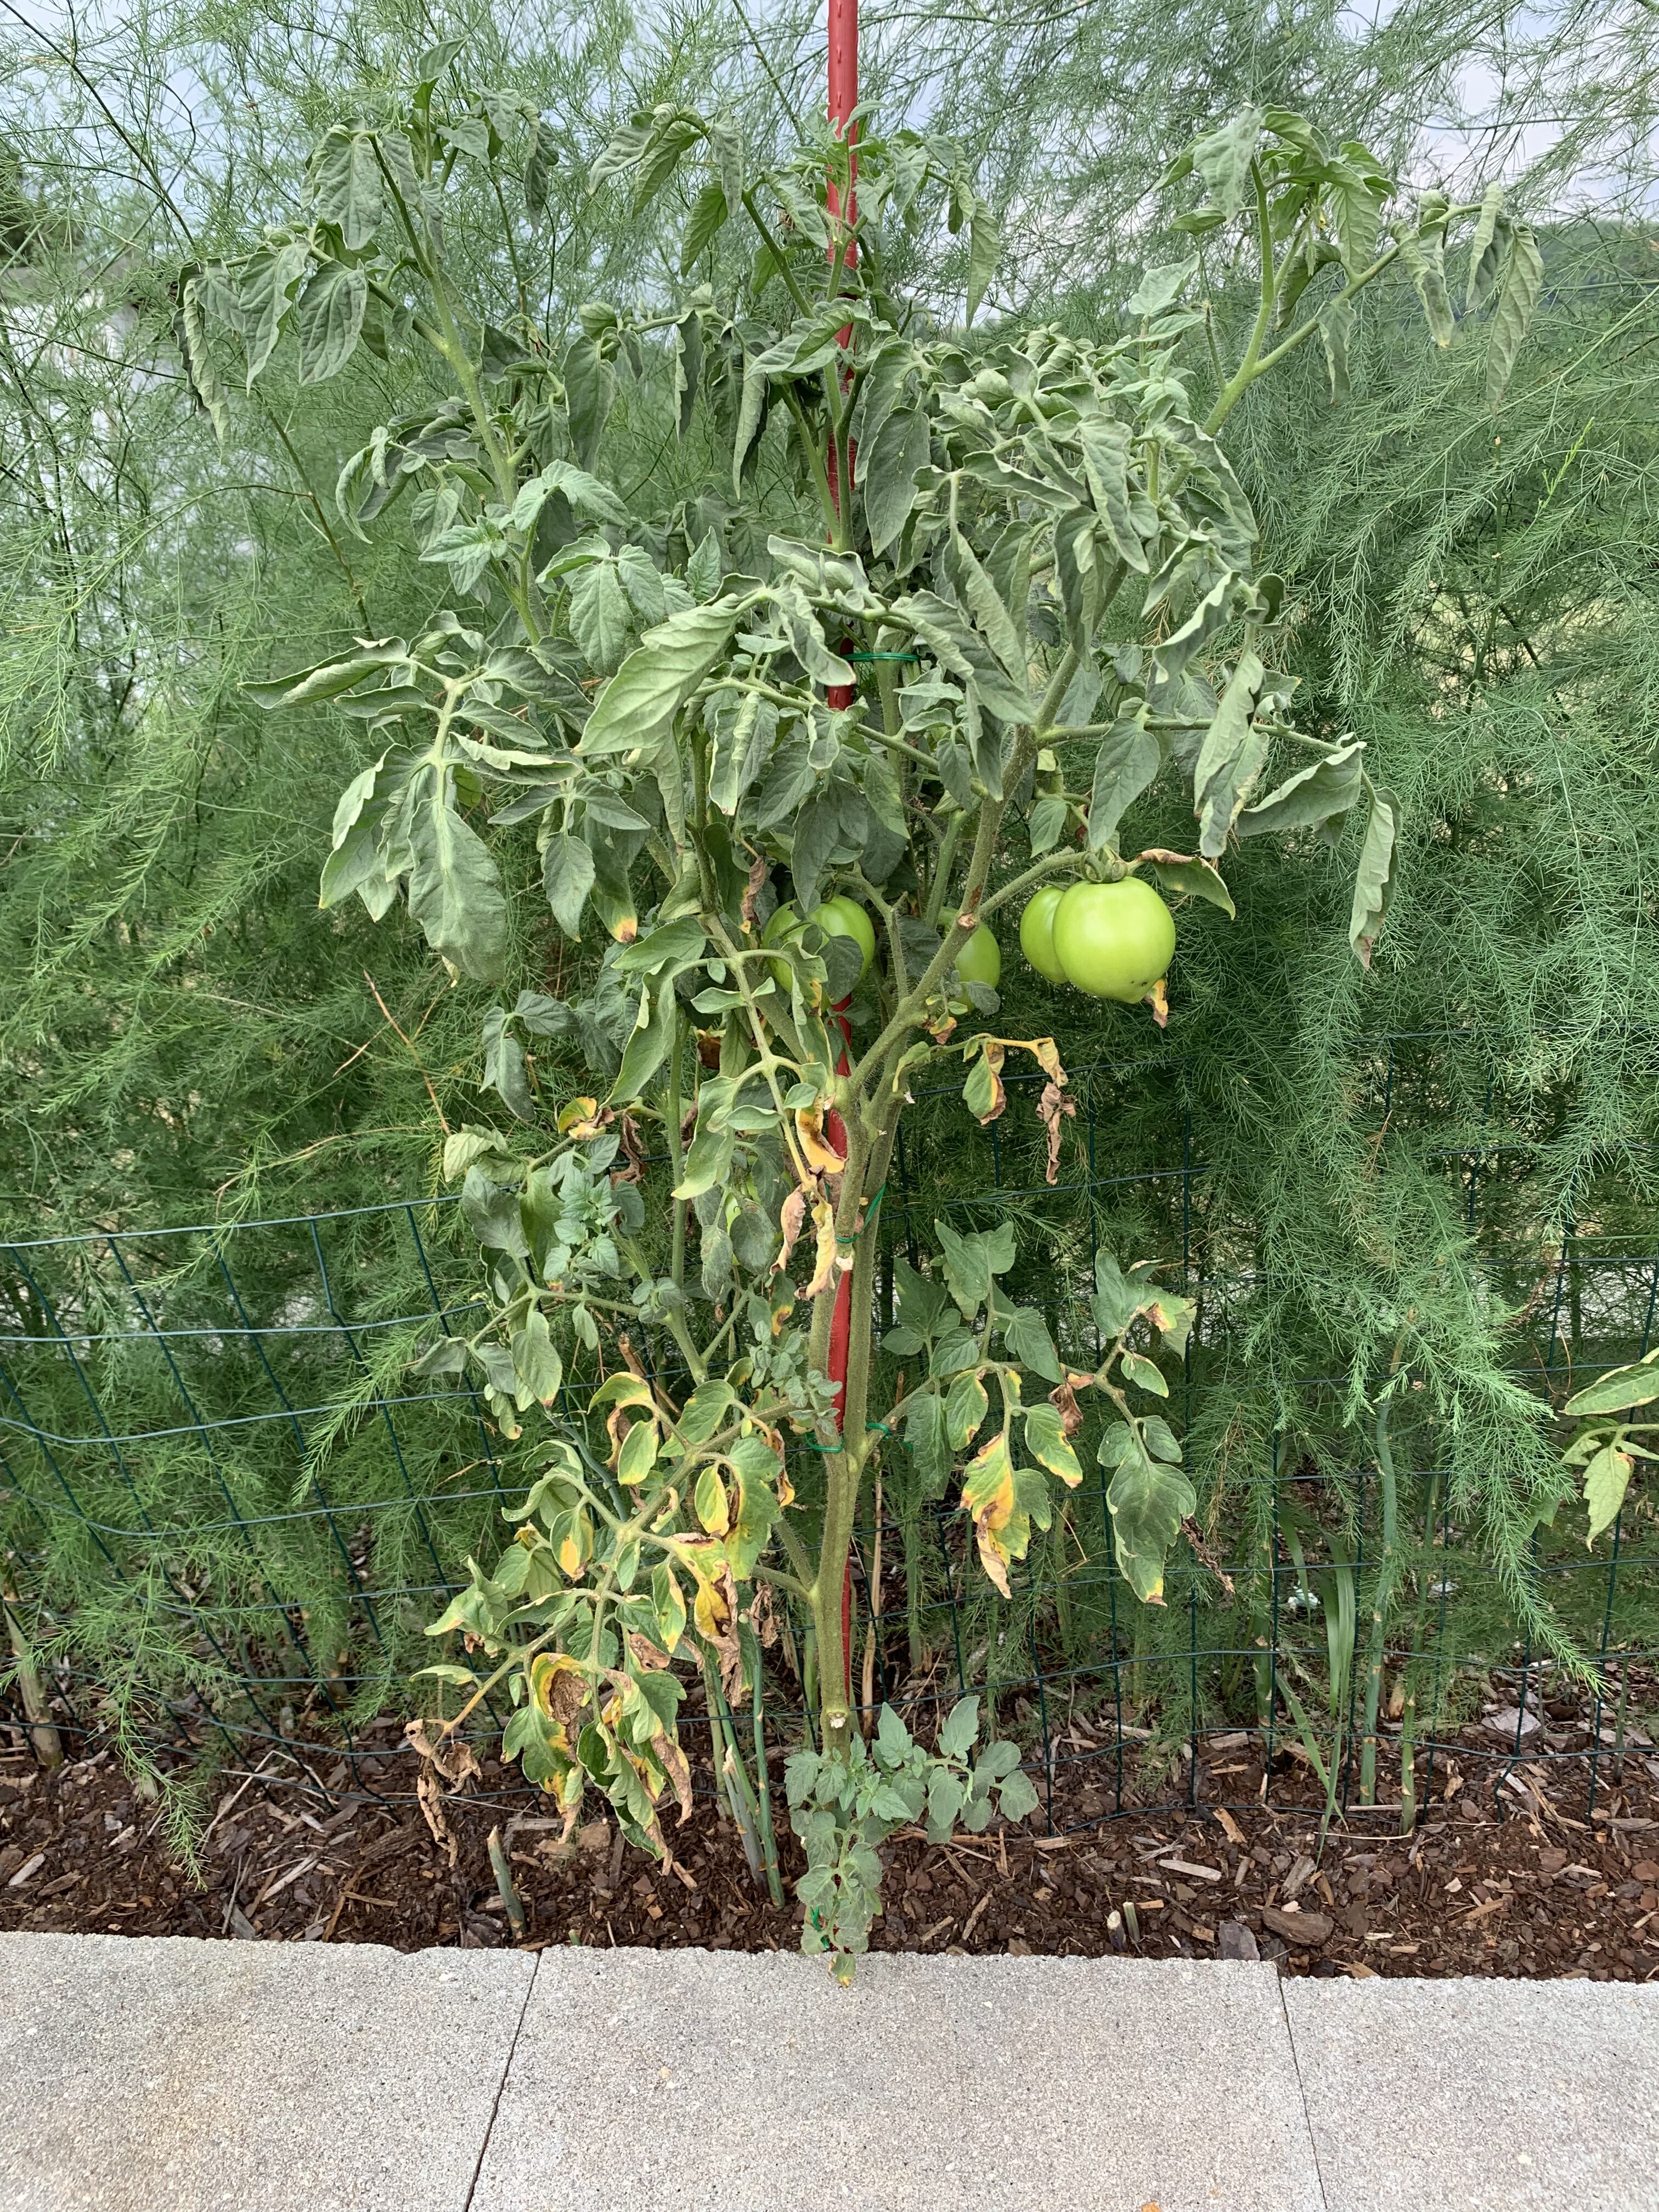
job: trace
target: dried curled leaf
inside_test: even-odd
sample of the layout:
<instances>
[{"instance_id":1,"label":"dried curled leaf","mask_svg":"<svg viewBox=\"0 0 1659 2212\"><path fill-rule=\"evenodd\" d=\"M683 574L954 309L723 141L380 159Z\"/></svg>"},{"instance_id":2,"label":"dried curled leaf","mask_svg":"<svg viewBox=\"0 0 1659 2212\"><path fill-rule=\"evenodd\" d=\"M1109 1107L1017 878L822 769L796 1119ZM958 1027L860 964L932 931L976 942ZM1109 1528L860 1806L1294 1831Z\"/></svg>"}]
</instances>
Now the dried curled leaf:
<instances>
[{"instance_id":1,"label":"dried curled leaf","mask_svg":"<svg viewBox=\"0 0 1659 2212\"><path fill-rule=\"evenodd\" d=\"M740 913L744 929L753 934L759 934L760 927L757 909L757 896L768 878L769 864L764 855L757 855L751 863L741 902Z\"/></svg>"},{"instance_id":2,"label":"dried curled leaf","mask_svg":"<svg viewBox=\"0 0 1659 2212\"><path fill-rule=\"evenodd\" d=\"M1000 1117L1006 1108L1006 1093L1000 1075L1005 1058L1005 1047L1000 1040L987 1037L973 1041L979 1052L963 1087L963 1103L982 1127Z\"/></svg>"},{"instance_id":3,"label":"dried curled leaf","mask_svg":"<svg viewBox=\"0 0 1659 2212\"><path fill-rule=\"evenodd\" d=\"M834 1210L827 1199L820 1197L813 1202L812 1215L816 1240L815 1271L803 1294L811 1299L833 1286L839 1273L850 1269L854 1261L852 1252L842 1253L838 1245Z\"/></svg>"},{"instance_id":4,"label":"dried curled leaf","mask_svg":"<svg viewBox=\"0 0 1659 2212\"><path fill-rule=\"evenodd\" d=\"M845 1164L844 1152L837 1149L826 1128L822 1108L796 1109L794 1120L798 1145L807 1168L816 1175L840 1175Z\"/></svg>"},{"instance_id":5,"label":"dried curled leaf","mask_svg":"<svg viewBox=\"0 0 1659 2212\"><path fill-rule=\"evenodd\" d=\"M410 1720L404 1730L405 1738L420 1758L416 1778L416 1794L420 1809L434 1842L445 1850L451 1868L457 1864L459 1844L449 1826L444 1809L445 1797L456 1792L482 1771L470 1745L439 1731L434 1739L424 1719Z\"/></svg>"},{"instance_id":6,"label":"dried curled leaf","mask_svg":"<svg viewBox=\"0 0 1659 2212\"><path fill-rule=\"evenodd\" d=\"M782 1242L779 1254L773 1265L772 1273L776 1275L786 1269L804 1227L809 1193L803 1188L798 1187L790 1191L784 1200L780 1212L780 1226Z\"/></svg>"},{"instance_id":7,"label":"dried curled leaf","mask_svg":"<svg viewBox=\"0 0 1659 2212\"><path fill-rule=\"evenodd\" d=\"M1039 1099L1037 1111L1046 1132L1047 1146L1046 1182L1052 1186L1057 1182L1060 1165L1062 1121L1067 1118L1075 1119L1076 1103L1065 1097L1060 1087L1067 1079L1062 1070L1057 1081L1052 1079L1046 1084Z\"/></svg>"}]
</instances>

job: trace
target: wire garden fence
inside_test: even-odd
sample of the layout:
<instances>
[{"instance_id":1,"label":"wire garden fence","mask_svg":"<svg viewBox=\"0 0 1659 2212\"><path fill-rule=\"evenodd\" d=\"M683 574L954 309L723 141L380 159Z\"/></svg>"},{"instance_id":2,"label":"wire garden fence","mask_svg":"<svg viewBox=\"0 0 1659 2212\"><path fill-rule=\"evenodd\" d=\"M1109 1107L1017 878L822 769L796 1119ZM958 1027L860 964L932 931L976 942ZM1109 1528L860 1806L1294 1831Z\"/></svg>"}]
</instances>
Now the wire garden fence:
<instances>
[{"instance_id":1,"label":"wire garden fence","mask_svg":"<svg viewBox=\"0 0 1659 2212\"><path fill-rule=\"evenodd\" d=\"M977 1572L953 1498L924 1497L902 1447L890 1447L856 1550L855 1694L918 1717L972 1688L1019 1739L1054 1826L1237 1793L1322 1796L1329 1809L1391 1816L1451 1757L1498 1785L1520 1760L1567 1763L1596 1792L1609 1762L1650 1756L1659 1637L1659 1560L1639 1491L1594 1552L1573 1505L1530 1535L1518 1590L1429 1421L1414 1423L1401 1492L1407 1563L1387 1628L1386 1688L1367 1772L1362 1675L1382 1549L1381 1499L1345 1371L1319 1371L1319 1333L1287 1330L1225 1147L1217 1101L1176 1052L1074 1074L1077 1114L1057 1185L1044 1182L1042 1128L1011 1073L1009 1115L979 1133L947 1090L917 1103L880 1208L879 1294L890 1315L894 1259L924 1264L936 1217L1017 1225L1016 1295L1043 1306L1063 1358L1091 1364L1085 1294L1096 1249L1167 1259L1200 1311L1173 1405L1205 1502L1171 1562L1163 1608L1140 1607L1111 1565L1102 1480L1072 1495L1006 1601ZM106 1731L167 1765L174 1753L343 1794L412 1795L415 1757L400 1742L412 1672L433 1656L422 1632L477 1556L492 1555L527 1445L505 1446L469 1389L410 1381L407 1362L430 1334L469 1327L472 1255L453 1200L436 1195L325 1213L158 1230L104 1229L0 1246L0 1522L10 1607L70 1730ZM1553 1399L1650 1346L1659 1299L1659 1227L1620 1180L1585 1178L1564 1210L1540 1199L1563 1102L1511 1089L1478 1039L1395 1034L1357 1048L1352 1097L1376 1154L1418 1177L1465 1237L1483 1295L1522 1316L1511 1334L1512 1378ZM767 1662L766 1724L784 1746L807 1727L787 1638ZM1544 1617L1580 1654L1577 1719L1559 1727L1560 1662L1534 1632ZM805 1449L793 1479L809 1511L815 1471Z\"/></svg>"}]
</instances>

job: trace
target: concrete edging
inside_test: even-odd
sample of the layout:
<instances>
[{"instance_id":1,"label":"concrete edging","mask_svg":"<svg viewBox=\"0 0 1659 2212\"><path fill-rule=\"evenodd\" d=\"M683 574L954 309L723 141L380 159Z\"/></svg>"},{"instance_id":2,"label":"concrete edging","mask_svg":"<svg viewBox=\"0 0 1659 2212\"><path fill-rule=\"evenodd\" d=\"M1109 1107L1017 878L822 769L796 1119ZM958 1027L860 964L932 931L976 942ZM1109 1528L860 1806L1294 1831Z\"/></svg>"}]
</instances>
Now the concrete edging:
<instances>
[{"instance_id":1,"label":"concrete edging","mask_svg":"<svg viewBox=\"0 0 1659 2212\"><path fill-rule=\"evenodd\" d=\"M817 1961L779 1954L554 1948L538 1954L9 1934L0 1937L0 2212L665 2212L718 2203L723 2212L1357 2212L1382 2205L1659 2212L1659 1987L1553 1982L1280 1981L1273 1967L1232 1962L875 1955L843 1992Z\"/></svg>"}]
</instances>

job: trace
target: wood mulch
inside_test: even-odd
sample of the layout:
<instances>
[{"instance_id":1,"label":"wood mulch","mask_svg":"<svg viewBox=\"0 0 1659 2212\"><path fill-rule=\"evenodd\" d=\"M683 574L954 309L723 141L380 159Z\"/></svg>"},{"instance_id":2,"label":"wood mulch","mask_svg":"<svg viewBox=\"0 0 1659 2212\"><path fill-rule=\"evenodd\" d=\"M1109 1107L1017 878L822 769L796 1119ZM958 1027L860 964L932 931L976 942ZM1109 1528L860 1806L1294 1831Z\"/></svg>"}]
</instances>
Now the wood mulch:
<instances>
[{"instance_id":1,"label":"wood mulch","mask_svg":"<svg viewBox=\"0 0 1659 2212\"><path fill-rule=\"evenodd\" d=\"M1217 1735L1200 1742L1196 1784L1180 1765L1158 1792L1197 1802L1103 1820L1121 1749L1109 1733L1071 1723L1054 1790L1054 1835L1039 1814L1024 1826L931 1847L916 1831L893 1838L874 1948L924 1952L1274 1958L1291 1973L1659 1978L1659 1759L1640 1729L1628 1733L1621 1757L1604 1750L1593 1810L1585 1761L1525 1759L1508 1773L1492 1741L1517 1716L1497 1714L1436 1758L1431 1799L1415 1836L1401 1838L1397 1809L1350 1810L1320 1848L1319 1798L1304 1760L1276 1753L1272 1806L1262 1806L1262 1747L1254 1736ZM798 1945L799 1908L775 1908L751 1886L735 1832L712 1796L700 1796L690 1820L667 1829L676 1863L665 1869L627 1848L608 1818L592 1819L562 1852L553 1822L495 1761L486 1762L478 1796L447 1801L448 1843L437 1842L407 1793L410 1769L392 1722L351 1772L343 1759L325 1771L279 1747L254 1779L220 1778L193 1871L167 1848L161 1808L142 1799L107 1747L46 1775L36 1768L21 1730L0 1724L0 1929L477 1947L514 1941L486 1846L499 1825L526 1916L525 1942L775 1950ZM1531 1732L1552 1748L1565 1727L1583 1741L1586 1718L1569 1705L1539 1713ZM777 1794L785 1885L799 1867ZM1383 1751L1378 1796L1398 1799L1398 1767ZM1131 1780L1145 1746L1121 1746Z\"/></svg>"}]
</instances>

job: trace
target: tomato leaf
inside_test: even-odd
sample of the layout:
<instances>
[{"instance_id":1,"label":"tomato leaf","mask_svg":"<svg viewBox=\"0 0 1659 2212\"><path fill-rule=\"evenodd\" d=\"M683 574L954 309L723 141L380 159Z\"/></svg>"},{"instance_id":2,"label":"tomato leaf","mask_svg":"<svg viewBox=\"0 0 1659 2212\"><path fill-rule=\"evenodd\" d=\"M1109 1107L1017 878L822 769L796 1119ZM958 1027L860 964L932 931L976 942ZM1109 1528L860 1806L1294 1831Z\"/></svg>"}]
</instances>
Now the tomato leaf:
<instances>
[{"instance_id":1,"label":"tomato leaf","mask_svg":"<svg viewBox=\"0 0 1659 2212\"><path fill-rule=\"evenodd\" d=\"M359 343L368 297L368 277L364 269L330 261L316 270L300 296L295 314L301 355L300 381L304 386L330 380L343 368Z\"/></svg>"},{"instance_id":2,"label":"tomato leaf","mask_svg":"<svg viewBox=\"0 0 1659 2212\"><path fill-rule=\"evenodd\" d=\"M872 444L860 453L860 471L865 510L873 554L880 555L898 538L915 503L916 479L931 458L928 419L920 408L897 409L886 416Z\"/></svg>"},{"instance_id":3,"label":"tomato leaf","mask_svg":"<svg viewBox=\"0 0 1659 2212\"><path fill-rule=\"evenodd\" d=\"M579 751L589 758L650 748L672 732L675 717L729 643L736 625L738 601L726 596L710 604L683 609L647 633L600 695L580 739Z\"/></svg>"},{"instance_id":4,"label":"tomato leaf","mask_svg":"<svg viewBox=\"0 0 1659 2212\"><path fill-rule=\"evenodd\" d=\"M1165 1556L1184 1519L1196 1510L1196 1495L1189 1481L1176 1468L1154 1462L1146 1452L1138 1429L1121 1424L1107 1432L1101 1447L1102 1464L1115 1466L1107 1498L1119 1567L1142 1602L1162 1604ZM1109 1460L1106 1456L1109 1438L1117 1456Z\"/></svg>"},{"instance_id":5,"label":"tomato leaf","mask_svg":"<svg viewBox=\"0 0 1659 2212\"><path fill-rule=\"evenodd\" d=\"M1074 1488L1082 1480L1081 1466L1066 1434L1060 1414L1053 1405L1042 1404L1028 1408L1025 1416L1025 1446L1044 1468Z\"/></svg>"},{"instance_id":6,"label":"tomato leaf","mask_svg":"<svg viewBox=\"0 0 1659 2212\"><path fill-rule=\"evenodd\" d=\"M1570 1399L1563 1410L1569 1418L1579 1418L1634 1409L1659 1401L1659 1348L1640 1361L1609 1371Z\"/></svg>"},{"instance_id":7,"label":"tomato leaf","mask_svg":"<svg viewBox=\"0 0 1659 2212\"><path fill-rule=\"evenodd\" d=\"M434 759L424 765L406 824L412 860L407 894L409 910L435 952L453 968L477 981L495 986L504 978L507 951L507 908L497 867L487 848L453 804L453 770Z\"/></svg>"},{"instance_id":8,"label":"tomato leaf","mask_svg":"<svg viewBox=\"0 0 1659 2212\"><path fill-rule=\"evenodd\" d=\"M1151 848L1136 858L1150 865L1161 887L1172 894L1197 896L1218 907L1232 920L1237 911L1228 889L1214 866L1204 859L1182 855L1160 848Z\"/></svg>"},{"instance_id":9,"label":"tomato leaf","mask_svg":"<svg viewBox=\"0 0 1659 2212\"><path fill-rule=\"evenodd\" d=\"M379 227L384 210L383 180L372 133L338 123L329 130L310 161L309 185L316 215L320 221L337 227L347 248L356 253L370 242Z\"/></svg>"},{"instance_id":10,"label":"tomato leaf","mask_svg":"<svg viewBox=\"0 0 1659 2212\"><path fill-rule=\"evenodd\" d=\"M1585 1469L1584 1494L1588 1512L1587 1546L1593 1546L1597 1536L1613 1523L1621 1509L1634 1465L1631 1455L1610 1443L1597 1452Z\"/></svg>"},{"instance_id":11,"label":"tomato leaf","mask_svg":"<svg viewBox=\"0 0 1659 2212\"><path fill-rule=\"evenodd\" d=\"M1374 946L1386 915L1393 886L1393 867L1401 803L1385 788L1370 787L1370 804L1355 883L1349 933L1351 945L1364 966L1369 969Z\"/></svg>"},{"instance_id":12,"label":"tomato leaf","mask_svg":"<svg viewBox=\"0 0 1659 2212\"><path fill-rule=\"evenodd\" d=\"M1331 753L1300 770L1239 815L1235 825L1238 837L1283 833L1295 829L1316 825L1347 812L1360 795L1362 786L1364 744L1351 738Z\"/></svg>"},{"instance_id":13,"label":"tomato leaf","mask_svg":"<svg viewBox=\"0 0 1659 2212\"><path fill-rule=\"evenodd\" d=\"M1124 812L1154 781L1162 763L1162 750L1157 735L1145 727L1147 709L1143 703L1133 713L1120 717L1101 742L1095 760L1087 826L1088 849L1097 854L1113 846Z\"/></svg>"},{"instance_id":14,"label":"tomato leaf","mask_svg":"<svg viewBox=\"0 0 1659 2212\"><path fill-rule=\"evenodd\" d=\"M1488 404L1496 408L1507 386L1519 348L1533 318L1543 286L1543 263L1534 231L1528 225L1510 225L1508 245L1498 279L1498 295L1489 337L1486 368L1486 397Z\"/></svg>"}]
</instances>

